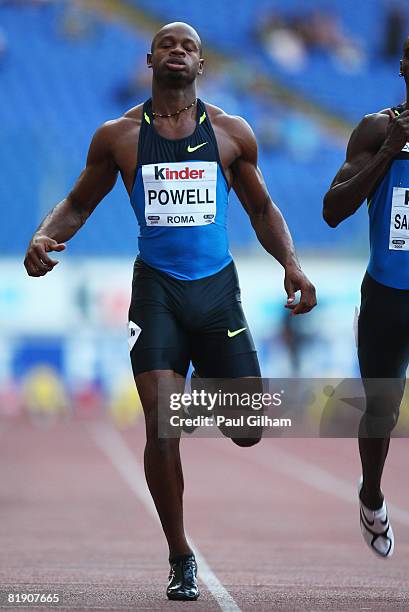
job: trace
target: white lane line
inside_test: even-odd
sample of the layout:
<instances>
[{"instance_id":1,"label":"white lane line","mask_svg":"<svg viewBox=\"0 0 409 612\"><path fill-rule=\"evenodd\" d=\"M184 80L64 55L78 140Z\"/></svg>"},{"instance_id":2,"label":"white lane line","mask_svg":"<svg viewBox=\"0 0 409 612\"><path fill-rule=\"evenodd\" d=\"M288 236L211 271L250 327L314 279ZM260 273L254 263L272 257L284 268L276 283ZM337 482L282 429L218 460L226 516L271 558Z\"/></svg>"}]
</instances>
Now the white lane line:
<instances>
[{"instance_id":1,"label":"white lane line","mask_svg":"<svg viewBox=\"0 0 409 612\"><path fill-rule=\"evenodd\" d=\"M110 460L130 489L144 506L148 513L160 524L158 515L152 499L148 491L144 475L135 457L117 430L105 423L90 425L91 434L99 447ZM200 577L217 602L222 612L242 612L233 598L216 576L192 539L188 536L189 541L194 551L200 570Z\"/></svg>"},{"instance_id":2,"label":"white lane line","mask_svg":"<svg viewBox=\"0 0 409 612\"><path fill-rule=\"evenodd\" d=\"M355 487L349 482L339 478L321 467L297 457L291 453L271 446L271 460L268 462L256 453L246 455L246 460L273 471L277 471L290 476L322 492L330 494L346 502L357 505L357 487ZM395 520L405 526L409 526L409 512L394 505L387 501L389 513L392 521Z\"/></svg>"}]
</instances>

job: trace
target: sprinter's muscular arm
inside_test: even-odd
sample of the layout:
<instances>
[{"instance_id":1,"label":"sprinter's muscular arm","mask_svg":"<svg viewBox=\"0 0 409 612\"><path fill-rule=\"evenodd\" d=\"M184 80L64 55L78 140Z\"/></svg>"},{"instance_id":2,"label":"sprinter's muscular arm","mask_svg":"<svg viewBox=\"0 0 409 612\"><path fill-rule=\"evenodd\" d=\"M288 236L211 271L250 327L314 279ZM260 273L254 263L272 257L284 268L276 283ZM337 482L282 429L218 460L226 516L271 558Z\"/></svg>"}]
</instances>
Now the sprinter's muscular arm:
<instances>
[{"instance_id":1,"label":"sprinter's muscular arm","mask_svg":"<svg viewBox=\"0 0 409 612\"><path fill-rule=\"evenodd\" d=\"M71 192L58 204L52 209L36 231L29 244L24 262L28 275L36 277L43 276L53 269L58 262L50 258L47 253L51 251L61 251L65 249L64 242L72 238L82 226L101 200L111 191L116 182L119 170L113 158L112 139L116 121L112 121L105 124L96 131L90 145L85 168L79 177Z\"/></svg>"},{"instance_id":2,"label":"sprinter's muscular arm","mask_svg":"<svg viewBox=\"0 0 409 612\"><path fill-rule=\"evenodd\" d=\"M379 182L387 171L392 160L402 149L409 140L409 111L405 111L398 117L394 117L391 110L366 116L355 129L352 134L347 147L346 160L338 172L324 198L323 216L328 225L335 227L342 221L356 212L366 198L371 196Z\"/></svg>"},{"instance_id":3,"label":"sprinter's muscular arm","mask_svg":"<svg viewBox=\"0 0 409 612\"><path fill-rule=\"evenodd\" d=\"M237 142L238 155L231 167L233 178L233 187L248 215L260 243L284 268L285 272L284 286L288 297L286 307L290 308L294 315L309 312L316 304L315 288L301 270L290 233L282 214L269 195L261 172L257 165L258 157L257 143L253 132L248 124L239 117L230 117L224 121L230 121L229 134ZM295 293L299 289L301 293L300 303L295 304Z\"/></svg>"}]
</instances>

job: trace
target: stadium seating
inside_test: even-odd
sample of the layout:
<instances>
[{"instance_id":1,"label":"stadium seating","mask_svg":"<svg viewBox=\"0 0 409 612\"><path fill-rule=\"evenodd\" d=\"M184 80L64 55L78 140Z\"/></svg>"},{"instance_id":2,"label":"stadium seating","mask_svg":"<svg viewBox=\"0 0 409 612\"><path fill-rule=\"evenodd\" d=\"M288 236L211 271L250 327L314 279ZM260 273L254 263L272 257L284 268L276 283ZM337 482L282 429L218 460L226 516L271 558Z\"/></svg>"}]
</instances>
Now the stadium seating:
<instances>
[{"instance_id":1,"label":"stadium seating","mask_svg":"<svg viewBox=\"0 0 409 612\"><path fill-rule=\"evenodd\" d=\"M0 4L0 26L7 38L7 49L0 61L0 103L1 147L0 199L4 213L0 231L0 252L4 255L15 255L23 252L34 229L49 209L67 193L83 167L88 145L94 131L103 121L120 115L126 109L115 94L144 58L149 42L145 34L118 22L106 21L92 14L80 15L78 23L85 24L75 35L67 27L67 5L59 3L40 6ZM334 245L357 250L367 247L365 211L346 223L341 230L334 233L321 220L321 201L329 182L343 158L343 144L333 140L311 121L280 106L267 105L250 91L245 93L226 79L226 85L219 85L215 102L223 105L227 111L241 114L253 125L258 136L272 123L276 123L277 145L260 150L260 165L273 198L284 212L298 245L307 249ZM78 255L132 255L136 253L137 225L125 191L119 184L97 209L88 224L71 242L69 252ZM231 54L239 51L260 58L261 51L255 46L250 29L254 4L244 0L234 4L234 28L226 27L231 21L233 3L209 0L206 5L213 18L208 20L199 3L185 3L182 17L197 26L209 42ZM247 217L233 196L229 219L232 248L252 248L257 245ZM138 5L157 12L166 20L180 18L179 4L166 0L140 0ZM300 83L294 76L294 85L308 95L318 91L319 68ZM340 89L332 89L333 94L339 101ZM256 12L268 4L263 0Z\"/></svg>"},{"instance_id":2,"label":"stadium seating","mask_svg":"<svg viewBox=\"0 0 409 612\"><path fill-rule=\"evenodd\" d=\"M261 59L266 70L283 84L302 93L330 111L334 111L355 121L363 115L394 103L399 103L404 94L401 82L397 79L398 65L392 66L384 63L380 57L381 53L385 14L388 3L383 0L372 0L368 2L357 2L353 0L322 0L309 4L302 0L289 0L283 3L276 0L258 0L256 8L253 0L228 1L208 0L204 11L202 3L192 2L184 4L182 14L179 5L171 0L127 0L131 4L142 7L166 21L183 19L198 28L204 39L221 50L233 54L245 52L246 58L259 63ZM272 61L257 43L255 33L265 17L273 12L280 15L305 15L313 9L326 9L339 18L345 32L354 38L363 49L367 58L362 70L355 74L349 74L339 70L331 59L318 55L312 56L303 73L285 71ZM234 27L225 28L234 19Z\"/></svg>"}]
</instances>

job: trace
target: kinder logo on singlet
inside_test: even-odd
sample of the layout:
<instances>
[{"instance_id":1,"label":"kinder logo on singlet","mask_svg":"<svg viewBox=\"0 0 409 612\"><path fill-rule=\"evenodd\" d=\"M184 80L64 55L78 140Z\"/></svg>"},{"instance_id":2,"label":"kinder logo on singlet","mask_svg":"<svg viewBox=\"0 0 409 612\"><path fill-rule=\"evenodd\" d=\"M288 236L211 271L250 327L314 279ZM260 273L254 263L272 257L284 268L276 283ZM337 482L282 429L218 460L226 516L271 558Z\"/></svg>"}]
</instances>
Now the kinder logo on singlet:
<instances>
[{"instance_id":1,"label":"kinder logo on singlet","mask_svg":"<svg viewBox=\"0 0 409 612\"><path fill-rule=\"evenodd\" d=\"M204 169L191 169L187 166L181 170L173 170L168 167L163 167L155 166L155 179L163 181L164 180L175 180L202 179L204 175L205 171Z\"/></svg>"},{"instance_id":2,"label":"kinder logo on singlet","mask_svg":"<svg viewBox=\"0 0 409 612\"><path fill-rule=\"evenodd\" d=\"M168 226L174 227L206 225L215 221L216 211L217 162L179 162L163 164L150 164L142 167L142 171L145 199L145 219L147 225Z\"/></svg>"}]
</instances>

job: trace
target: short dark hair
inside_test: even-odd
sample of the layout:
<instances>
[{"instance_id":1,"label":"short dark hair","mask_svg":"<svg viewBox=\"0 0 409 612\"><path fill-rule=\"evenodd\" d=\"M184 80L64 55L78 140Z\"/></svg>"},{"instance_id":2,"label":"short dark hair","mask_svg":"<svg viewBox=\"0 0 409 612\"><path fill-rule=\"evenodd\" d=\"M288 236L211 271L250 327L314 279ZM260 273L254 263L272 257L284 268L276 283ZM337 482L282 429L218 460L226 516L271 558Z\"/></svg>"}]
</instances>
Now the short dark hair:
<instances>
[{"instance_id":1,"label":"short dark hair","mask_svg":"<svg viewBox=\"0 0 409 612\"><path fill-rule=\"evenodd\" d=\"M157 38L165 27L171 26L182 25L191 31L194 35L196 39L196 41L199 47L200 55L202 55L202 45L201 40L197 32L193 27L186 23L180 22L175 22L164 25L156 34L155 34L152 40L151 44L151 48L150 52L153 53L155 46Z\"/></svg>"}]
</instances>

